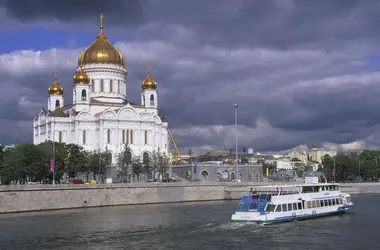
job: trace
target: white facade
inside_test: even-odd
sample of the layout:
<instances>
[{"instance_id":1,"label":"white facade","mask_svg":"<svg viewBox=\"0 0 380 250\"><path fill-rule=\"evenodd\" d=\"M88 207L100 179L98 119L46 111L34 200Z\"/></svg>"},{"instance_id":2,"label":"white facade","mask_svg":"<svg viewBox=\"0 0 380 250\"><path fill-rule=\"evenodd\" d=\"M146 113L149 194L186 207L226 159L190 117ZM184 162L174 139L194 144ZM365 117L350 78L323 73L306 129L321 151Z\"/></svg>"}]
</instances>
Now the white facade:
<instances>
[{"instance_id":1,"label":"white facade","mask_svg":"<svg viewBox=\"0 0 380 250\"><path fill-rule=\"evenodd\" d=\"M38 144L49 140L64 143L73 143L81 146L85 149L91 151L110 151L112 155L112 164L117 165L120 153L125 149L125 144L128 144L134 157L142 157L144 153L150 154L154 151L159 151L167 154L169 146L167 127L168 123L159 116L158 110L157 89L142 89L140 105L132 103L126 100L126 80L127 72L124 66L110 63L94 63L81 65L83 70L90 79L89 84L74 84L72 90L73 104L63 106L65 96L49 94L47 109L43 108L35 118L33 124L33 132L34 144ZM57 109L55 104L58 99L61 106Z\"/></svg>"}]
</instances>

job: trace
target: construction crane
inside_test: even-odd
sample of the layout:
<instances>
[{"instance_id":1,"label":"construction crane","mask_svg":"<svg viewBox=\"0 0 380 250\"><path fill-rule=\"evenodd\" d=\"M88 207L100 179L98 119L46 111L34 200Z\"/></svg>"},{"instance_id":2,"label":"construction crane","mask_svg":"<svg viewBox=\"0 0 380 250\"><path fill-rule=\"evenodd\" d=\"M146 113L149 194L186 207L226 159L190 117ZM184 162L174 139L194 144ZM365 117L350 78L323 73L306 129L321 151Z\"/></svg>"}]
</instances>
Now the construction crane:
<instances>
[{"instance_id":1,"label":"construction crane","mask_svg":"<svg viewBox=\"0 0 380 250\"><path fill-rule=\"evenodd\" d=\"M175 165L183 164L184 163L181 155L176 143L175 142L175 141L168 127L167 129L166 127L169 137L170 138L176 153L176 155L172 157L172 164Z\"/></svg>"}]
</instances>

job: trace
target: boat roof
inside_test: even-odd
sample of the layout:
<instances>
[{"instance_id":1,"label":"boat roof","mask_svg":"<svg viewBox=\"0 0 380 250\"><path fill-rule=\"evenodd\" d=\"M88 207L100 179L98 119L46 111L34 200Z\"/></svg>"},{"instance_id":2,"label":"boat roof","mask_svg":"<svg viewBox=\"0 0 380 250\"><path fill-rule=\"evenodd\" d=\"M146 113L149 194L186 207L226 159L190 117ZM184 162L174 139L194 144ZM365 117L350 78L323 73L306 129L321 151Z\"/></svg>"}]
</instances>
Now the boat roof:
<instances>
[{"instance_id":1,"label":"boat roof","mask_svg":"<svg viewBox=\"0 0 380 250\"><path fill-rule=\"evenodd\" d=\"M299 184L281 185L263 185L253 187L256 189L263 188L292 188L310 186L337 186L341 184L337 183L301 183L303 184Z\"/></svg>"}]
</instances>

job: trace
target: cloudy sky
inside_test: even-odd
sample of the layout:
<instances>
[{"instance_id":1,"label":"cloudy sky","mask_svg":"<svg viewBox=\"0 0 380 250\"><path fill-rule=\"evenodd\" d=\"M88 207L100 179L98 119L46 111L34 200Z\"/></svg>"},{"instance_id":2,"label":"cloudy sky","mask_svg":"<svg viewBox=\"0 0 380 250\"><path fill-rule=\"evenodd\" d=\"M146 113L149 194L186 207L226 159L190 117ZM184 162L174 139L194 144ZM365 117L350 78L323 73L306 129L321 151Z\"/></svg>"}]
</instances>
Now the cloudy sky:
<instances>
[{"instance_id":1,"label":"cloudy sky","mask_svg":"<svg viewBox=\"0 0 380 250\"><path fill-rule=\"evenodd\" d=\"M111 1L85 0L68 1L34 0L0 0L1 43L0 48L0 120L1 124L0 143L15 143L17 132L19 142L32 142L32 119L47 102L47 88L52 81L55 69L66 91L66 103L71 102L72 79L79 53L94 40L98 32L99 14L104 13L104 31L107 36L125 56L128 71L127 88L128 100L139 102L140 81L146 76L147 64L151 64L152 76L159 84L159 98L160 113L168 118L170 127L179 146L185 150L189 148L234 146L235 136L233 103L239 103L239 147L250 147L260 151L275 151L289 148L302 144L342 148L378 147L380 143L380 47L379 16L380 1L340 0L156 0L115 0Z\"/></svg>"}]
</instances>

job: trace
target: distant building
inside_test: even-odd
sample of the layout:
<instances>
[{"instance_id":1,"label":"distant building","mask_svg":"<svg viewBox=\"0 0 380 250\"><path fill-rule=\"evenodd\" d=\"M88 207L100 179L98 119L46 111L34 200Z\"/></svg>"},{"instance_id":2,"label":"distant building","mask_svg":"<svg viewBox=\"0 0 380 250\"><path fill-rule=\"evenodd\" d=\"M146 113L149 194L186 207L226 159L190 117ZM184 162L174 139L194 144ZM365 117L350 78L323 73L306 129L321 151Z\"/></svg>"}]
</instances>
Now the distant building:
<instances>
[{"instance_id":1,"label":"distant building","mask_svg":"<svg viewBox=\"0 0 380 250\"><path fill-rule=\"evenodd\" d=\"M319 148L313 148L309 150L307 150L308 160L311 161L319 163L322 163L322 160L325 155L327 155L331 157L335 157L337 154L337 152L336 151L332 151Z\"/></svg>"},{"instance_id":2,"label":"distant building","mask_svg":"<svg viewBox=\"0 0 380 250\"><path fill-rule=\"evenodd\" d=\"M295 158L303 162L304 163L306 163L308 160L308 156L306 152L304 151L298 152L300 151L293 151L289 153L288 156L290 159L294 159Z\"/></svg>"}]
</instances>

